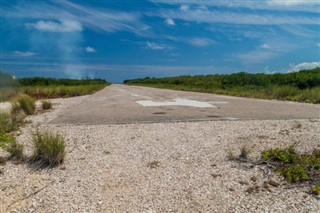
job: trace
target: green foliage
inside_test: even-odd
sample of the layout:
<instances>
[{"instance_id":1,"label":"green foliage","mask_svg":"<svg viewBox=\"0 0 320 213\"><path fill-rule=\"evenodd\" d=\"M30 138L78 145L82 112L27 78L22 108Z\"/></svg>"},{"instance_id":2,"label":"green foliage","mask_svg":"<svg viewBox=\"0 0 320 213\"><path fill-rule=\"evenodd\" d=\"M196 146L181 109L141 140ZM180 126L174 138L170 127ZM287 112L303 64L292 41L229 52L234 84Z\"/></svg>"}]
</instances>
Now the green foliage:
<instances>
[{"instance_id":1,"label":"green foliage","mask_svg":"<svg viewBox=\"0 0 320 213\"><path fill-rule=\"evenodd\" d=\"M243 72L226 75L214 75L184 76L161 78L151 78L149 77L142 79L125 80L124 84L147 86L172 89L221 94L257 98L274 99L305 102L312 103L320 103L320 68L316 68L312 70L306 70L298 72L279 74L281 73L271 74L251 74Z\"/></svg>"},{"instance_id":2,"label":"green foliage","mask_svg":"<svg viewBox=\"0 0 320 213\"><path fill-rule=\"evenodd\" d=\"M312 186L311 188L311 192L315 195L320 195L320 185L315 185L317 186Z\"/></svg>"},{"instance_id":3,"label":"green foliage","mask_svg":"<svg viewBox=\"0 0 320 213\"><path fill-rule=\"evenodd\" d=\"M49 101L42 101L42 108L43 110L47 110L52 109L52 103Z\"/></svg>"},{"instance_id":4,"label":"green foliage","mask_svg":"<svg viewBox=\"0 0 320 213\"><path fill-rule=\"evenodd\" d=\"M35 105L35 100L31 97L27 95L23 94L19 94L14 98L12 102L14 103L15 107L20 107L27 115L31 115L34 114L36 106Z\"/></svg>"},{"instance_id":5,"label":"green foliage","mask_svg":"<svg viewBox=\"0 0 320 213\"><path fill-rule=\"evenodd\" d=\"M19 127L24 123L23 118L24 117L17 112L12 113L14 114L0 113L0 132L9 133L18 130Z\"/></svg>"},{"instance_id":6,"label":"green foliage","mask_svg":"<svg viewBox=\"0 0 320 213\"><path fill-rule=\"evenodd\" d=\"M109 84L95 84L93 85L69 86L57 86L53 85L49 86L32 86L22 87L20 88L20 92L36 98L38 99L43 98L54 98L65 97L63 98L92 94L100 90Z\"/></svg>"},{"instance_id":7,"label":"green foliage","mask_svg":"<svg viewBox=\"0 0 320 213\"><path fill-rule=\"evenodd\" d=\"M295 152L296 143L284 149L275 148L277 149L271 149L261 152L262 159L272 163L274 165L276 165L275 170L279 172L288 182L298 182L312 179L313 180L320 181L320 175L319 171L320 167L320 157L319 150L315 150L310 154L299 154Z\"/></svg>"},{"instance_id":8,"label":"green foliage","mask_svg":"<svg viewBox=\"0 0 320 213\"><path fill-rule=\"evenodd\" d=\"M18 159L22 159L24 158L23 151L23 145L17 143L14 137L6 133L0 131L0 148L1 148L6 151L10 153L10 158Z\"/></svg>"},{"instance_id":9,"label":"green foliage","mask_svg":"<svg viewBox=\"0 0 320 213\"><path fill-rule=\"evenodd\" d=\"M33 158L32 156L33 161L38 161L43 164L49 165L50 166L54 166L59 164L63 162L65 155L65 143L64 139L61 135L53 133L47 131L45 132L41 132L37 130L33 135L33 142L35 150L34 149Z\"/></svg>"},{"instance_id":10,"label":"green foliage","mask_svg":"<svg viewBox=\"0 0 320 213\"><path fill-rule=\"evenodd\" d=\"M18 79L19 84L22 86L76 86L91 85L104 84L108 84L108 82L103 79L60 79L46 78L38 77L35 77L31 78L22 78Z\"/></svg>"}]
</instances>

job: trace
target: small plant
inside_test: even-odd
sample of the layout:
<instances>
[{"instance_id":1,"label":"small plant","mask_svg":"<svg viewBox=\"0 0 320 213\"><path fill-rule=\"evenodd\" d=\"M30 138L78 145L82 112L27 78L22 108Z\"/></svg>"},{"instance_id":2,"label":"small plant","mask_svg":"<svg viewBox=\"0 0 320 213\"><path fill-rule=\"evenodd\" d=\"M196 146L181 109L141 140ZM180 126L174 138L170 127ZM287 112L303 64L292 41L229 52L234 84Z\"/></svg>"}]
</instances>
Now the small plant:
<instances>
[{"instance_id":1,"label":"small plant","mask_svg":"<svg viewBox=\"0 0 320 213\"><path fill-rule=\"evenodd\" d=\"M233 152L229 149L227 152L227 156L228 160L235 160L236 158Z\"/></svg>"},{"instance_id":2,"label":"small plant","mask_svg":"<svg viewBox=\"0 0 320 213\"><path fill-rule=\"evenodd\" d=\"M152 161L148 163L148 167L152 168L156 168L160 167L160 162L158 161Z\"/></svg>"},{"instance_id":3,"label":"small plant","mask_svg":"<svg viewBox=\"0 0 320 213\"><path fill-rule=\"evenodd\" d=\"M243 159L247 159L249 154L250 154L251 151L248 147L245 146L241 147L240 152L240 153L239 157Z\"/></svg>"},{"instance_id":4,"label":"small plant","mask_svg":"<svg viewBox=\"0 0 320 213\"><path fill-rule=\"evenodd\" d=\"M33 142L35 149L32 157L33 161L40 161L40 163L46 164L50 166L54 166L62 163L64 159L65 155L65 143L64 139L61 135L53 133L46 131L41 133L38 129L33 135Z\"/></svg>"},{"instance_id":5,"label":"small plant","mask_svg":"<svg viewBox=\"0 0 320 213\"><path fill-rule=\"evenodd\" d=\"M16 159L19 160L23 160L24 158L23 149L23 145L16 142L16 140L13 141L6 146L5 150L10 153L10 158Z\"/></svg>"},{"instance_id":6,"label":"small plant","mask_svg":"<svg viewBox=\"0 0 320 213\"><path fill-rule=\"evenodd\" d=\"M315 185L317 186L312 186L311 189L312 194L316 195L320 195L320 185Z\"/></svg>"},{"instance_id":7,"label":"small plant","mask_svg":"<svg viewBox=\"0 0 320 213\"><path fill-rule=\"evenodd\" d=\"M43 110L47 110L52 109L52 103L49 101L42 101L42 108Z\"/></svg>"},{"instance_id":8,"label":"small plant","mask_svg":"<svg viewBox=\"0 0 320 213\"><path fill-rule=\"evenodd\" d=\"M280 148L266 150L261 153L262 159L271 163L274 165L274 170L278 172L290 183L306 181L306 180L319 181L320 179L319 169L320 167L320 155L319 150L315 149L311 154L300 154L295 152L295 148L297 143L283 149L278 149Z\"/></svg>"},{"instance_id":9,"label":"small plant","mask_svg":"<svg viewBox=\"0 0 320 213\"><path fill-rule=\"evenodd\" d=\"M254 193L258 193L260 190L258 185L256 185L248 187L245 191L246 192L250 194Z\"/></svg>"},{"instance_id":10,"label":"small plant","mask_svg":"<svg viewBox=\"0 0 320 213\"><path fill-rule=\"evenodd\" d=\"M36 106L35 105L35 100L31 97L27 95L23 94L20 94L14 98L12 102L14 103L14 108L20 108L28 115L30 115L34 114Z\"/></svg>"}]
</instances>

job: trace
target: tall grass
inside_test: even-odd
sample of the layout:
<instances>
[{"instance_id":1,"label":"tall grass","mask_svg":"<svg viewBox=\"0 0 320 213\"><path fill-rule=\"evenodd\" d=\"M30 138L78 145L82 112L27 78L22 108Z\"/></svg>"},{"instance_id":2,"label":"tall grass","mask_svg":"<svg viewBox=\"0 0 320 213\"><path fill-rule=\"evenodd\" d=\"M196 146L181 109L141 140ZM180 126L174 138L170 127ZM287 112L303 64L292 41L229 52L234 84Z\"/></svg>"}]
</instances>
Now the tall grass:
<instances>
[{"instance_id":1,"label":"tall grass","mask_svg":"<svg viewBox=\"0 0 320 213\"><path fill-rule=\"evenodd\" d=\"M45 164L51 166L57 165L63 162L65 155L65 143L64 139L61 135L53 133L46 131L41 133L38 129L33 135L34 152L33 155L32 160L36 162L40 162L41 164Z\"/></svg>"},{"instance_id":2,"label":"tall grass","mask_svg":"<svg viewBox=\"0 0 320 213\"><path fill-rule=\"evenodd\" d=\"M34 114L36 108L35 103L35 99L27 95L23 94L18 94L18 95L14 97L11 101L16 109L20 109L21 108L27 115L31 115Z\"/></svg>"}]
</instances>

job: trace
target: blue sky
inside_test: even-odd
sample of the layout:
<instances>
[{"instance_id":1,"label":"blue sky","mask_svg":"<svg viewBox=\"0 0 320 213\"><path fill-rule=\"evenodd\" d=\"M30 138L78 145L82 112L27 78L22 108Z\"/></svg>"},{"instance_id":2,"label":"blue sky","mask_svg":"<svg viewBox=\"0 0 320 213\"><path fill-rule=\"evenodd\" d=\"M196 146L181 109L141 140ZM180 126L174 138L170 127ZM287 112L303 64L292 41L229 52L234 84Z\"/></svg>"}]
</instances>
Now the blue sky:
<instances>
[{"instance_id":1,"label":"blue sky","mask_svg":"<svg viewBox=\"0 0 320 213\"><path fill-rule=\"evenodd\" d=\"M28 0L1 0L1 42L0 69L19 77L33 76L83 78L87 77L104 78L113 82L121 82L126 79L149 76L154 77L174 76L178 75L221 74L243 71L251 73L262 72L266 73L296 71L320 66L320 2L316 0L190 0L179 1L167 0L78 0L69 1L57 0L52 1Z\"/></svg>"}]
</instances>

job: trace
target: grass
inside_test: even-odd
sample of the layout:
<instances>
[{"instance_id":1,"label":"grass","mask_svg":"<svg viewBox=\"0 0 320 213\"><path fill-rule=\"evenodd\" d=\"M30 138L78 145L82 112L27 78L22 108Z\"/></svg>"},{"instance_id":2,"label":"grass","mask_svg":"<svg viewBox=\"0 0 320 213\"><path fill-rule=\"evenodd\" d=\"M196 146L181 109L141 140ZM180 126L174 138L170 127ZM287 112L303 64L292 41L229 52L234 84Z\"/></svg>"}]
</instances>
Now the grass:
<instances>
[{"instance_id":1,"label":"grass","mask_svg":"<svg viewBox=\"0 0 320 213\"><path fill-rule=\"evenodd\" d=\"M92 94L111 84L107 83L105 84L100 84L80 85L74 86L60 85L38 86L24 86L13 88L1 88L0 99L0 101L7 101L11 99L15 96L19 94L25 94L30 96L36 99L53 98L63 98L79 96Z\"/></svg>"},{"instance_id":2,"label":"grass","mask_svg":"<svg viewBox=\"0 0 320 213\"><path fill-rule=\"evenodd\" d=\"M43 110L47 110L52 109L52 103L49 101L42 101L42 108Z\"/></svg>"},{"instance_id":3,"label":"grass","mask_svg":"<svg viewBox=\"0 0 320 213\"><path fill-rule=\"evenodd\" d=\"M33 135L34 152L33 155L32 160L35 162L40 162L40 163L45 165L54 166L62 163L64 159L65 155L65 143L64 138L60 135L55 133L47 132L49 131L41 132L38 129Z\"/></svg>"},{"instance_id":4,"label":"grass","mask_svg":"<svg viewBox=\"0 0 320 213\"><path fill-rule=\"evenodd\" d=\"M14 137L6 133L2 132L0 132L0 148L1 148L9 153L10 153L10 158L14 159L18 159L20 160L24 159L23 149L23 145L22 145L18 143L17 142Z\"/></svg>"},{"instance_id":5,"label":"grass","mask_svg":"<svg viewBox=\"0 0 320 213\"><path fill-rule=\"evenodd\" d=\"M0 132L9 133L15 131L17 131L21 125L22 125L26 122L23 121L24 116L23 113L17 112L12 113L14 114L0 113Z\"/></svg>"},{"instance_id":6,"label":"grass","mask_svg":"<svg viewBox=\"0 0 320 213\"><path fill-rule=\"evenodd\" d=\"M35 103L35 99L25 94L19 94L15 96L11 101L13 103L14 107L16 110L21 108L27 115L31 115L34 114L36 108Z\"/></svg>"}]
</instances>

